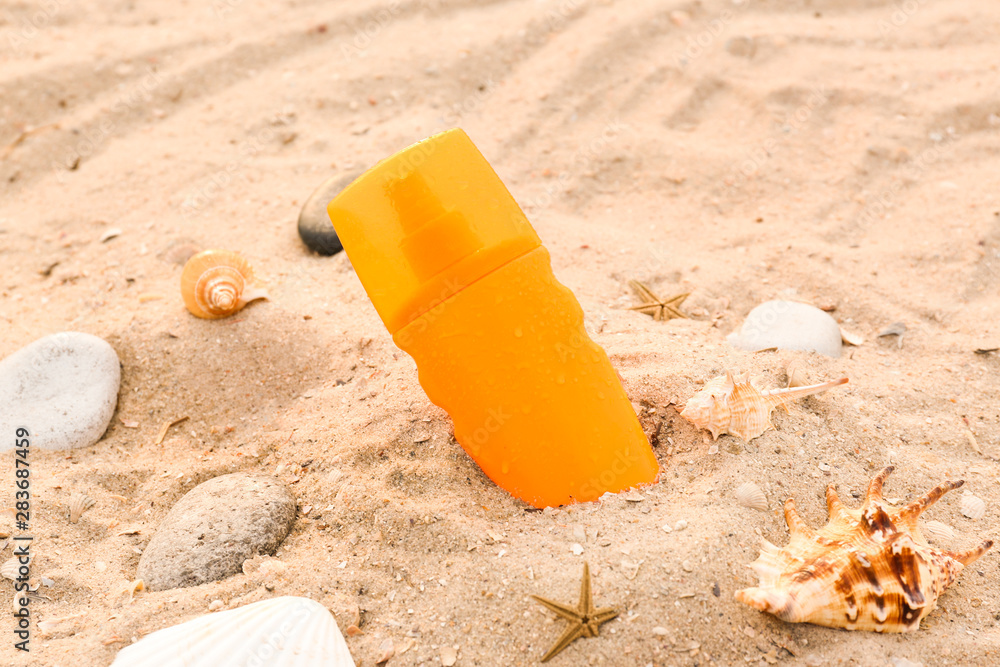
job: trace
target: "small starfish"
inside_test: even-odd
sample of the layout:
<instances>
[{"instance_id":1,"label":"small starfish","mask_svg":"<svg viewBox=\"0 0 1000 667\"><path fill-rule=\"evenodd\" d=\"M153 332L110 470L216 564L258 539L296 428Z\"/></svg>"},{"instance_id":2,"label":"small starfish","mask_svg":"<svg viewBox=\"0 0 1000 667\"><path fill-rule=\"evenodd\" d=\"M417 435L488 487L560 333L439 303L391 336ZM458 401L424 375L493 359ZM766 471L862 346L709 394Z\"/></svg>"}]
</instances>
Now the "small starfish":
<instances>
[{"instance_id":1,"label":"small starfish","mask_svg":"<svg viewBox=\"0 0 1000 667\"><path fill-rule=\"evenodd\" d=\"M635 280L630 280L629 284L645 303L628 308L652 316L655 321L659 321L680 318L686 319L689 317L679 310L680 305L691 293L680 294L664 300L655 295L645 284Z\"/></svg>"},{"instance_id":2,"label":"small starfish","mask_svg":"<svg viewBox=\"0 0 1000 667\"><path fill-rule=\"evenodd\" d=\"M611 607L596 609L593 604L589 566L585 561L579 601L576 608L570 607L548 599L533 595L531 597L558 615L570 621L569 625L552 648L542 657L541 662L546 662L559 653L579 637L598 637L600 625L617 617L619 612Z\"/></svg>"}]
</instances>

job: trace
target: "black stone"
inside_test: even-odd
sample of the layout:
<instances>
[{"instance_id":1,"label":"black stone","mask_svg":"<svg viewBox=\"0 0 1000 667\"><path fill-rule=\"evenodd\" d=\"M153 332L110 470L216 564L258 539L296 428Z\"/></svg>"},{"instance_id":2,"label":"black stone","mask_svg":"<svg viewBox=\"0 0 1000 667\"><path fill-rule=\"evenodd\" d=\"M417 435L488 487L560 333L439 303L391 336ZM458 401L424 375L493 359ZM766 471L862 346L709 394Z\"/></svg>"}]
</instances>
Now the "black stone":
<instances>
[{"instance_id":1,"label":"black stone","mask_svg":"<svg viewBox=\"0 0 1000 667\"><path fill-rule=\"evenodd\" d=\"M351 172L346 174L338 174L327 179L316 189L303 206L298 221L298 233L304 244L311 250L321 255L328 256L333 255L341 251L343 247L327 212L327 204L363 172Z\"/></svg>"}]
</instances>

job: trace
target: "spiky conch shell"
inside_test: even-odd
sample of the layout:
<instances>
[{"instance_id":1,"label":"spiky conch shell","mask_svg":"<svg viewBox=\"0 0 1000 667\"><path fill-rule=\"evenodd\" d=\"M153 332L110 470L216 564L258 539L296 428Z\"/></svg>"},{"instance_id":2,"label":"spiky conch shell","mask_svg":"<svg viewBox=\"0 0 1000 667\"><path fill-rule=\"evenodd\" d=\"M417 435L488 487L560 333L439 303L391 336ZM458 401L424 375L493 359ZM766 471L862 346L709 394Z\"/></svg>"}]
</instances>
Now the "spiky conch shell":
<instances>
[{"instance_id":1,"label":"spiky conch shell","mask_svg":"<svg viewBox=\"0 0 1000 667\"><path fill-rule=\"evenodd\" d=\"M251 301L262 298L268 298L267 292L256 283L252 267L247 260L235 252L224 250L206 250L190 258L184 267L181 278L181 293L186 307L195 316L206 319L217 319L227 317L237 312Z\"/></svg>"},{"instance_id":2,"label":"spiky conch shell","mask_svg":"<svg viewBox=\"0 0 1000 667\"><path fill-rule=\"evenodd\" d=\"M883 500L882 485L894 468L886 467L870 483L861 509L847 509L841 502L832 483L828 486L826 497L831 520L822 528L814 531L800 519L790 498L783 509L790 532L790 543L782 549L764 540L760 557L750 566L760 577L759 586L735 592L738 601L788 622L805 622L831 627L882 632L909 632L918 629L920 621L935 608L938 598L966 566L976 560L994 544L989 541L962 553L931 548L916 523L920 514L948 491L960 487L964 481L946 482L898 510L892 512Z\"/></svg>"},{"instance_id":3,"label":"spiky conch shell","mask_svg":"<svg viewBox=\"0 0 1000 667\"><path fill-rule=\"evenodd\" d=\"M697 426L711 431L714 440L726 432L748 441L762 434L768 429L773 427L770 421L770 414L777 407L786 407L787 403L847 383L847 377L819 384L801 387L760 391L751 384L748 373L737 379L728 371L724 376L720 376L706 383L704 387L687 401L680 415Z\"/></svg>"}]
</instances>

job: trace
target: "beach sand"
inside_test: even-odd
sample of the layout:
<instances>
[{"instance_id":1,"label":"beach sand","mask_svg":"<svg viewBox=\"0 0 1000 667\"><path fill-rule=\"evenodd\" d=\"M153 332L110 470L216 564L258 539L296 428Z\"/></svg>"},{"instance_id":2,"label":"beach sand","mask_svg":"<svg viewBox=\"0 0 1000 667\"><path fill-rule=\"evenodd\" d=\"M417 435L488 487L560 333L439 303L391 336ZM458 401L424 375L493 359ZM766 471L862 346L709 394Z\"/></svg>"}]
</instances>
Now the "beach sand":
<instances>
[{"instance_id":1,"label":"beach sand","mask_svg":"<svg viewBox=\"0 0 1000 667\"><path fill-rule=\"evenodd\" d=\"M398 653L388 665L438 664L441 646L458 647L458 665L535 665L565 625L528 597L531 593L575 604L584 560L591 564L595 603L622 611L596 638L575 641L552 665L886 665L893 656L930 666L1000 662L998 554L992 551L964 571L915 634L881 635L788 624L735 602L734 591L754 585L759 541L788 542L780 507L790 495L813 526L825 522L824 488L832 480L854 507L873 473L892 462L886 496L904 503L947 479L961 479L989 508L978 522L960 515L960 491L948 495L925 515L954 526L956 549L999 536L1000 355L973 352L1000 346L1000 44L1000 6L973 0L676 2L559 0L350 2L54 2L4 4L0 17L0 357L50 333L74 329L103 337L118 351L123 368L118 410L105 437L90 449L32 453L35 573L55 581L32 611L36 621L67 618L46 636L34 625L30 657L14 652L11 631L0 632L0 665L108 665L118 650L148 633L204 614L215 599L228 608L279 595L310 596L365 633L346 640L359 665L372 666L389 638ZM616 365L661 463L660 480L635 503L618 496L596 503L534 513L491 483L451 437L451 421L422 393L413 361L394 346L345 256L310 255L295 233L299 208L321 180L361 170L420 139L453 126L465 128L521 204L552 255L555 273L580 299L588 329ZM117 595L134 576L140 553L172 505L199 482L239 469L277 475L298 499L300 516L277 556L288 568L270 581L243 574L195 588ZM730 369L751 372L761 387L782 387L790 360L803 363L812 382L849 375L850 383L775 414L775 429L748 443L697 431L677 410L705 381ZM738 352L724 340L755 304L788 297L824 307L865 342L836 359L801 352ZM178 293L180 261L194 248L228 248L248 257L272 294L229 319L203 322L186 313ZM665 295L691 291L683 307L693 319L657 322L632 310L631 278ZM740 507L732 491L748 479L766 491L768 512ZM64 503L77 491L98 501L77 525L67 522ZM898 320L908 327L901 343L876 333ZM153 443L163 423L186 416L159 445ZM13 504L13 482L0 482L2 505ZM0 480L13 480L12 456L0 462Z\"/></svg>"}]
</instances>

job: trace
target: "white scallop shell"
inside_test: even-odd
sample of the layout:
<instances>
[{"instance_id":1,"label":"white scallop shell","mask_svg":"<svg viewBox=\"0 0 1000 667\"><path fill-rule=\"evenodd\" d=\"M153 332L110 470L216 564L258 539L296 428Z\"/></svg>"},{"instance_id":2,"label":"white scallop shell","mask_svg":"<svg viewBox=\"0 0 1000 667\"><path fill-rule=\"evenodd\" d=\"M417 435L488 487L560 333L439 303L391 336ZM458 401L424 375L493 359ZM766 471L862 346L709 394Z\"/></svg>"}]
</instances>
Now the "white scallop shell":
<instances>
[{"instance_id":1,"label":"white scallop shell","mask_svg":"<svg viewBox=\"0 0 1000 667\"><path fill-rule=\"evenodd\" d=\"M4 562L0 567L0 576L7 579L16 580L19 575L19 570L22 564L17 556L15 556ZM34 557L34 553L28 556L29 566Z\"/></svg>"},{"instance_id":2,"label":"white scallop shell","mask_svg":"<svg viewBox=\"0 0 1000 667\"><path fill-rule=\"evenodd\" d=\"M0 568L0 576L14 581L18 576L17 572L19 567L18 559L15 557L4 562Z\"/></svg>"},{"instance_id":3,"label":"white scallop shell","mask_svg":"<svg viewBox=\"0 0 1000 667\"><path fill-rule=\"evenodd\" d=\"M94 499L85 494L77 493L71 497L68 504L69 512L69 521L74 524L78 522L84 512L93 507L97 503Z\"/></svg>"},{"instance_id":4,"label":"white scallop shell","mask_svg":"<svg viewBox=\"0 0 1000 667\"><path fill-rule=\"evenodd\" d=\"M961 499L961 512L964 516L973 520L977 520L983 517L986 510L986 506L984 501L978 497L972 494L965 492Z\"/></svg>"},{"instance_id":5,"label":"white scallop shell","mask_svg":"<svg viewBox=\"0 0 1000 667\"><path fill-rule=\"evenodd\" d=\"M954 529L949 525L939 521L933 520L924 523L923 528L923 532L930 540L943 546L951 543L955 537Z\"/></svg>"},{"instance_id":6,"label":"white scallop shell","mask_svg":"<svg viewBox=\"0 0 1000 667\"><path fill-rule=\"evenodd\" d=\"M266 665L270 667L356 667L334 618L324 606L308 598L285 596L262 601L227 611L208 614L178 625L155 632L119 652L111 667L218 667L222 665Z\"/></svg>"},{"instance_id":7,"label":"white scallop shell","mask_svg":"<svg viewBox=\"0 0 1000 667\"><path fill-rule=\"evenodd\" d=\"M768 510L768 502L762 490L755 484L751 482L745 482L735 489L734 494L738 502L742 505L749 508L760 510Z\"/></svg>"}]
</instances>

